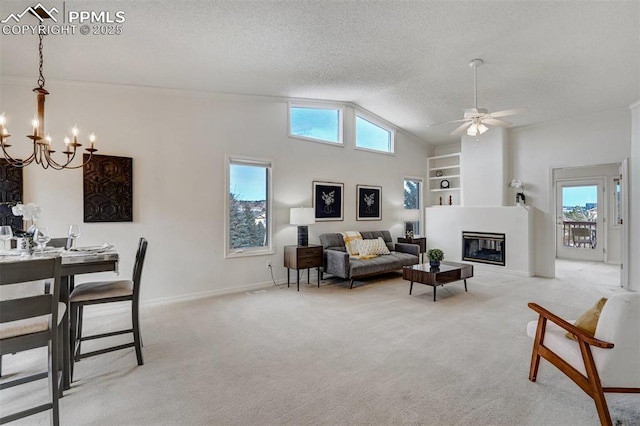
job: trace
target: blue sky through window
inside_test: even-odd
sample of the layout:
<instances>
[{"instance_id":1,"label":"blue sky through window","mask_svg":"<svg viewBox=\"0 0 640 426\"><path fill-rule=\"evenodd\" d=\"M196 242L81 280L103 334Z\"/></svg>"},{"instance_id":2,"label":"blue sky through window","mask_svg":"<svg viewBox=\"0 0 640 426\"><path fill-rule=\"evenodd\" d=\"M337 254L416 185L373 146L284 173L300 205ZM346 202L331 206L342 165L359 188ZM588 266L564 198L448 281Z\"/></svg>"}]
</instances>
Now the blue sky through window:
<instances>
[{"instance_id":1,"label":"blue sky through window","mask_svg":"<svg viewBox=\"0 0 640 426\"><path fill-rule=\"evenodd\" d=\"M331 109L322 109L310 108L292 107L290 110L290 118L291 134L306 137L332 142L340 143L339 132L339 110Z\"/></svg>"},{"instance_id":2,"label":"blue sky through window","mask_svg":"<svg viewBox=\"0 0 640 426\"><path fill-rule=\"evenodd\" d=\"M266 190L267 186L266 177L266 169L262 167L240 165L232 164L230 170L230 191L235 194L239 200L248 201L259 201L266 200Z\"/></svg>"},{"instance_id":3,"label":"blue sky through window","mask_svg":"<svg viewBox=\"0 0 640 426\"><path fill-rule=\"evenodd\" d=\"M360 117L356 117L356 146L363 148L373 149L385 152L391 152L391 133L387 130L380 127Z\"/></svg>"},{"instance_id":4,"label":"blue sky through window","mask_svg":"<svg viewBox=\"0 0 640 426\"><path fill-rule=\"evenodd\" d=\"M563 187L562 194L563 198L562 205L568 207L573 207L577 206L584 207L588 203L597 203L597 186L585 186Z\"/></svg>"}]
</instances>

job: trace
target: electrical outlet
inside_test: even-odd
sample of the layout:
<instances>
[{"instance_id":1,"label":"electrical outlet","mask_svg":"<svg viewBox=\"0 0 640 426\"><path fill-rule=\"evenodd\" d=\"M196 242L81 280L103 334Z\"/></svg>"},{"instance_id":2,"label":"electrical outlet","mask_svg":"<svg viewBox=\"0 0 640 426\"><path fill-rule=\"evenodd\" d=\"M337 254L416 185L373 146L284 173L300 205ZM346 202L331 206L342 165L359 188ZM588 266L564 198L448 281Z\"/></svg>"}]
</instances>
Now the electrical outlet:
<instances>
[{"instance_id":1,"label":"electrical outlet","mask_svg":"<svg viewBox=\"0 0 640 426\"><path fill-rule=\"evenodd\" d=\"M271 260L267 260L266 265L267 268L271 268L272 266L272 262Z\"/></svg>"}]
</instances>

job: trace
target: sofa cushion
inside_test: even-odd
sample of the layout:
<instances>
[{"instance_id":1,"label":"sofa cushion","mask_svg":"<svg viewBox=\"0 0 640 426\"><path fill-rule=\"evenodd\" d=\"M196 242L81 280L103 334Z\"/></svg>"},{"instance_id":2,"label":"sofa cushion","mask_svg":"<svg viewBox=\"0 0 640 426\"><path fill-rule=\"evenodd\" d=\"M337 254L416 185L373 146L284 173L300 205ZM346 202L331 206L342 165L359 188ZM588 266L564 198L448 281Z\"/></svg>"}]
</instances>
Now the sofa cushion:
<instances>
[{"instance_id":1,"label":"sofa cushion","mask_svg":"<svg viewBox=\"0 0 640 426\"><path fill-rule=\"evenodd\" d=\"M377 255L386 255L391 254L384 241L380 236L379 238L375 239L364 239L358 241L358 250L360 256Z\"/></svg>"},{"instance_id":2,"label":"sofa cushion","mask_svg":"<svg viewBox=\"0 0 640 426\"><path fill-rule=\"evenodd\" d=\"M374 258L363 260L352 258L349 261L350 277L355 277L390 271L402 268L402 266L398 258L392 255L382 255Z\"/></svg>"},{"instance_id":3,"label":"sofa cushion","mask_svg":"<svg viewBox=\"0 0 640 426\"><path fill-rule=\"evenodd\" d=\"M335 250L339 251L346 252L346 248L344 242L343 236L339 233L326 233L319 236L322 245L325 250Z\"/></svg>"},{"instance_id":4,"label":"sofa cushion","mask_svg":"<svg viewBox=\"0 0 640 426\"><path fill-rule=\"evenodd\" d=\"M391 255L392 256L396 258L398 262L401 266L409 266L414 265L419 263L419 258L416 256L408 253L396 252L392 252Z\"/></svg>"}]
</instances>

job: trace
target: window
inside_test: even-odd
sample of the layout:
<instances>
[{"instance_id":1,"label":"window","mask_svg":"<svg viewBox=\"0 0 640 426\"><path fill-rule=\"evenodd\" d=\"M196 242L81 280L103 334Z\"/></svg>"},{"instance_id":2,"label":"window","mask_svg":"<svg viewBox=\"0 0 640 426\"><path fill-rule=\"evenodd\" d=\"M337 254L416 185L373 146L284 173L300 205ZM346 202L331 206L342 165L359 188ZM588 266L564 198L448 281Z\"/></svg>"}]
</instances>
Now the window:
<instances>
[{"instance_id":1,"label":"window","mask_svg":"<svg viewBox=\"0 0 640 426\"><path fill-rule=\"evenodd\" d=\"M295 137L316 141L343 145L343 139L342 135L343 111L342 107L313 107L290 105L289 112L289 135Z\"/></svg>"},{"instance_id":2,"label":"window","mask_svg":"<svg viewBox=\"0 0 640 426\"><path fill-rule=\"evenodd\" d=\"M415 235L420 235L421 231L420 226L420 217L422 202L422 179L412 178L404 178L404 209L402 213L403 219L405 222L405 234L410 231Z\"/></svg>"},{"instance_id":3,"label":"window","mask_svg":"<svg viewBox=\"0 0 640 426\"><path fill-rule=\"evenodd\" d=\"M359 148L387 153L394 153L394 131L376 124L371 121L356 114L356 147Z\"/></svg>"},{"instance_id":4,"label":"window","mask_svg":"<svg viewBox=\"0 0 640 426\"><path fill-rule=\"evenodd\" d=\"M226 254L230 257L272 253L271 232L272 215L271 208L271 162L262 160L233 157L227 159L228 201L226 212L226 222L227 226L226 237Z\"/></svg>"}]
</instances>

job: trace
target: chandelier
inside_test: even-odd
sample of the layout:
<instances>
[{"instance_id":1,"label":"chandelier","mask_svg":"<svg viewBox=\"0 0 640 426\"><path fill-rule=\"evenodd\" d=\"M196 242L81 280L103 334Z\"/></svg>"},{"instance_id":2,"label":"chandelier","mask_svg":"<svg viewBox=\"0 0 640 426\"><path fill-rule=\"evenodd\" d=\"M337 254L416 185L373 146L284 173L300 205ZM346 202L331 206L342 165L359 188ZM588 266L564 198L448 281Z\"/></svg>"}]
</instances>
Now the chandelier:
<instances>
[{"instance_id":1,"label":"chandelier","mask_svg":"<svg viewBox=\"0 0 640 426\"><path fill-rule=\"evenodd\" d=\"M73 166L71 164L76 157L77 149L83 145L78 142L78 128L74 125L71 131L71 138L64 136L65 150L61 153L66 155L66 160L63 156L59 162L53 158L52 154L56 152L53 148L52 139L50 135L44 131L45 109L45 97L50 93L44 88L45 80L43 73L43 33L39 30L39 70L38 87L33 89L37 97L37 112L32 121L32 133L26 136L33 143L33 152L25 159L14 159L6 150L11 146L7 141L10 135L6 126L6 119L3 112L0 116L0 144L4 157L11 166L18 167L25 167L34 162L46 169L50 167L56 170L69 169L76 169L82 167L90 161L94 152L96 152L95 145L96 138L94 132L89 135L89 147L85 149L89 155L86 161L81 164Z\"/></svg>"}]
</instances>

